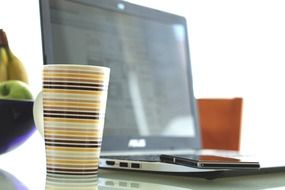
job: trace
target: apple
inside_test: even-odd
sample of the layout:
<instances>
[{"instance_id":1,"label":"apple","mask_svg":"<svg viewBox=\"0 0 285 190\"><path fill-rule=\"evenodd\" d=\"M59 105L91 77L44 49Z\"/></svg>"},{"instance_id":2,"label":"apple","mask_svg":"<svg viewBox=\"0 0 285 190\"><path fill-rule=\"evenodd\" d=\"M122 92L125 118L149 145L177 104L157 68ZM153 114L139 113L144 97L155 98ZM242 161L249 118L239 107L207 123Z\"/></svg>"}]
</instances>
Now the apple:
<instances>
[{"instance_id":1,"label":"apple","mask_svg":"<svg viewBox=\"0 0 285 190\"><path fill-rule=\"evenodd\" d=\"M33 99L32 93L31 93L27 84L21 81L17 80L9 80L0 83L0 99L5 99L24 100L29 100Z\"/></svg>"}]
</instances>

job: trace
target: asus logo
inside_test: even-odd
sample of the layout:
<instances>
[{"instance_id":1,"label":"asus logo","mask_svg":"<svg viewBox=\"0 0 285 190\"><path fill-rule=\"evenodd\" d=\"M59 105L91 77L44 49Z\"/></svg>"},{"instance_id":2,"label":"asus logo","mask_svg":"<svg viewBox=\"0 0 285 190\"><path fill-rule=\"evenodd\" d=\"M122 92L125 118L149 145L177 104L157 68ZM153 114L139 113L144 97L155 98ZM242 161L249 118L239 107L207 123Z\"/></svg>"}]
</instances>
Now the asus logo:
<instances>
[{"instance_id":1,"label":"asus logo","mask_svg":"<svg viewBox=\"0 0 285 190\"><path fill-rule=\"evenodd\" d=\"M147 147L146 146L146 140L144 139L130 139L128 145L128 147L137 148Z\"/></svg>"}]
</instances>

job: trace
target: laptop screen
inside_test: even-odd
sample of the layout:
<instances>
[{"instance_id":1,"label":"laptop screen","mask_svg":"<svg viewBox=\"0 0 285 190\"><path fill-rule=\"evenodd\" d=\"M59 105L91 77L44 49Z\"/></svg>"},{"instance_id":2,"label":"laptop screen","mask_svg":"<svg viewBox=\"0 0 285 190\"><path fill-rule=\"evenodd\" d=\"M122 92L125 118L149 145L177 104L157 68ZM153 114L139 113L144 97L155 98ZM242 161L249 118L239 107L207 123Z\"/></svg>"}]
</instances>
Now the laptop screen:
<instances>
[{"instance_id":1,"label":"laptop screen","mask_svg":"<svg viewBox=\"0 0 285 190\"><path fill-rule=\"evenodd\" d=\"M110 67L111 71L106 112L102 151L123 150L152 149L200 148L200 140L194 99L193 94L186 24L185 19L182 17L132 4L125 2L113 0L41 0L41 10L43 38L43 47L45 58L45 64L84 64Z\"/></svg>"}]
</instances>

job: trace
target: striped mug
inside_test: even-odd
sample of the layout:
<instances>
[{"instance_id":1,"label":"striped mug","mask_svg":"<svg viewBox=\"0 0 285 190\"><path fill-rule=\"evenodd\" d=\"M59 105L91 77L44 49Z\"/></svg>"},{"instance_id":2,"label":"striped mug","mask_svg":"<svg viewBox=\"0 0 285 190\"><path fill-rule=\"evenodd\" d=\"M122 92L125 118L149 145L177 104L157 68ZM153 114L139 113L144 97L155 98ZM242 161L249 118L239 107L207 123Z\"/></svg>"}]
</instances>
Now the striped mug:
<instances>
[{"instance_id":1,"label":"striped mug","mask_svg":"<svg viewBox=\"0 0 285 190\"><path fill-rule=\"evenodd\" d=\"M43 134L45 140L46 158L46 168L48 176L67 175L73 175L96 176L98 171L98 166L102 140L108 88L109 81L110 69L106 67L93 66L87 65L59 64L45 65L43 71L43 90L40 96L38 96L35 102L34 109L35 121L36 125ZM43 122L39 121L42 114Z\"/></svg>"}]
</instances>

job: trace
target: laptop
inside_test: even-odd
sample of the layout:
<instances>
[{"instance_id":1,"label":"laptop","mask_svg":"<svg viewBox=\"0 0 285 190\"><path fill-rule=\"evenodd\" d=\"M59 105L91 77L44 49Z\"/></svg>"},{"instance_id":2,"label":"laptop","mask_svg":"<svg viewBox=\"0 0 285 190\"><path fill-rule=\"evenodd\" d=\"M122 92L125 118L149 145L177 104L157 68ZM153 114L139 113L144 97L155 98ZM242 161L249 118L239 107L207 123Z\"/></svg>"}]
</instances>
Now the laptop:
<instances>
[{"instance_id":1,"label":"laptop","mask_svg":"<svg viewBox=\"0 0 285 190\"><path fill-rule=\"evenodd\" d=\"M239 157L239 153L233 152L201 151L201 141L196 103L193 91L193 85L188 42L186 21L184 17L118 0L40 0L40 6L43 46L44 64L60 64L64 63L106 66L111 68L111 72L106 112L104 133L99 167L105 168L162 172L212 172L221 171L225 169L202 169L161 162L158 155L165 154L201 154L229 155L233 157Z\"/></svg>"}]
</instances>

